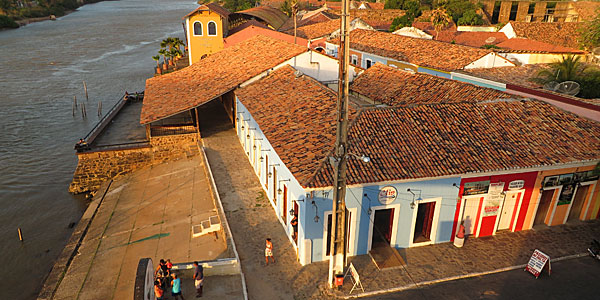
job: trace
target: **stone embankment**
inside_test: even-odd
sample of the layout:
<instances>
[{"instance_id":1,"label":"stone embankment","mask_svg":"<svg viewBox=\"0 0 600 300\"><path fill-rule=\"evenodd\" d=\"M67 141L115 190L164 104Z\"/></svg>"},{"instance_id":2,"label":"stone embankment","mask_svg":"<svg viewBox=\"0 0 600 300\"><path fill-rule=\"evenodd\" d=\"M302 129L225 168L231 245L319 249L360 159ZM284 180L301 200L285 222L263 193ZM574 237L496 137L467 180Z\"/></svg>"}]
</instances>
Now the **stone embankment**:
<instances>
[{"instance_id":1,"label":"stone embankment","mask_svg":"<svg viewBox=\"0 0 600 300\"><path fill-rule=\"evenodd\" d=\"M168 161L193 156L198 154L197 142L199 141L199 137L197 133L174 135L167 136L151 137L149 143L139 147L124 149L112 149L96 151L81 152L77 153L79 161L71 183L68 191L72 193L96 192L100 187L103 182L131 172L142 167L158 164Z\"/></svg>"}]
</instances>

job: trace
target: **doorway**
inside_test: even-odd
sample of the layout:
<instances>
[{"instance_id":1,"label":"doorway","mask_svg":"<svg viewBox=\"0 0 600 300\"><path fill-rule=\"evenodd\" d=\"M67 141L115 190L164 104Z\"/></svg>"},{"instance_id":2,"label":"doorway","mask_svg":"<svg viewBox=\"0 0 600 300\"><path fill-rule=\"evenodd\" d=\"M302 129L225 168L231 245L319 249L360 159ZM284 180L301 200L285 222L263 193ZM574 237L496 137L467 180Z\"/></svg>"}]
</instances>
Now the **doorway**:
<instances>
[{"instance_id":1,"label":"doorway","mask_svg":"<svg viewBox=\"0 0 600 300\"><path fill-rule=\"evenodd\" d=\"M506 230L511 228L515 217L518 213L518 207L520 204L520 200L522 193L521 191L518 192L514 191L510 191L506 193L503 205L497 230Z\"/></svg>"},{"instance_id":2,"label":"doorway","mask_svg":"<svg viewBox=\"0 0 600 300\"><path fill-rule=\"evenodd\" d=\"M545 220L551 203L556 189L552 189L548 190L544 190L542 193L534 221L533 226L541 224L545 224Z\"/></svg>"},{"instance_id":3,"label":"doorway","mask_svg":"<svg viewBox=\"0 0 600 300\"><path fill-rule=\"evenodd\" d=\"M387 209L382 209L374 210L373 228L371 244L371 248L375 248L379 246L389 246L391 242L393 230L394 208Z\"/></svg>"},{"instance_id":4,"label":"doorway","mask_svg":"<svg viewBox=\"0 0 600 300\"><path fill-rule=\"evenodd\" d=\"M415 223L414 227L413 238L413 243L419 243L428 242L432 240L431 236L433 224L436 202L429 202L425 203L419 203L417 207L417 214Z\"/></svg>"},{"instance_id":5,"label":"doorway","mask_svg":"<svg viewBox=\"0 0 600 300\"><path fill-rule=\"evenodd\" d=\"M580 216L586 196L587 196L590 185L586 185L584 186L579 186L572 201L571 208L567 221L580 220L579 216Z\"/></svg>"},{"instance_id":6,"label":"doorway","mask_svg":"<svg viewBox=\"0 0 600 300\"><path fill-rule=\"evenodd\" d=\"M477 220L480 203L484 200L485 196L479 195L473 196L467 196L463 197L463 214L461 219L464 223L465 231L465 235L469 235L476 234Z\"/></svg>"}]
</instances>

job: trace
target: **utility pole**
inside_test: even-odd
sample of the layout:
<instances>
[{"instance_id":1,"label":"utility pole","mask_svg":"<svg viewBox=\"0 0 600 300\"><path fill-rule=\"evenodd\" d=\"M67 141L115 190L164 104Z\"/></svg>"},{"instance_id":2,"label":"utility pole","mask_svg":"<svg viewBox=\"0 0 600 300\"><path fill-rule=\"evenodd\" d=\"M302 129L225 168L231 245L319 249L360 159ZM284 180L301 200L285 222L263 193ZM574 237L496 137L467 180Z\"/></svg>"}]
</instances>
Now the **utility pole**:
<instances>
[{"instance_id":1,"label":"utility pole","mask_svg":"<svg viewBox=\"0 0 600 300\"><path fill-rule=\"evenodd\" d=\"M337 118L336 140L335 143L334 156L332 160L334 171L334 183L331 230L330 258L329 275L329 283L330 287L334 287L335 275L342 274L346 265L346 235L347 233L345 196L346 192L346 173L347 167L346 162L348 151L347 147L348 133L348 109L349 75L349 0L343 0L342 8L340 32L339 57L339 72L337 106L338 111Z\"/></svg>"},{"instance_id":2,"label":"utility pole","mask_svg":"<svg viewBox=\"0 0 600 300\"><path fill-rule=\"evenodd\" d=\"M292 15L294 23L294 44L297 44L297 19L298 5L297 0L292 0Z\"/></svg>"}]
</instances>

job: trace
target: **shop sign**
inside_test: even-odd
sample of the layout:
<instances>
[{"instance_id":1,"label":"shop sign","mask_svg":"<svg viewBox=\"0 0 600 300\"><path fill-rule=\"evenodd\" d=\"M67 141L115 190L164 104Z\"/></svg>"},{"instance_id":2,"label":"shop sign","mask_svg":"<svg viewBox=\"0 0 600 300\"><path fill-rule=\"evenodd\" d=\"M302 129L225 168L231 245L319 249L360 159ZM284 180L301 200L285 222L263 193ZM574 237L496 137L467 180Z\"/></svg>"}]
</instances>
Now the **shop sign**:
<instances>
[{"instance_id":1,"label":"shop sign","mask_svg":"<svg viewBox=\"0 0 600 300\"><path fill-rule=\"evenodd\" d=\"M550 260L549 256L542 252L537 249L536 248L530 259L525 269L525 271L527 271L534 275L537 279L547 263L548 267L548 272L550 275L551 271Z\"/></svg>"},{"instance_id":2,"label":"shop sign","mask_svg":"<svg viewBox=\"0 0 600 300\"><path fill-rule=\"evenodd\" d=\"M556 205L566 205L570 204L573 197L574 192L576 184L571 184L567 185L564 185L562 188L561 193L558 200L558 204Z\"/></svg>"},{"instance_id":3,"label":"shop sign","mask_svg":"<svg viewBox=\"0 0 600 300\"><path fill-rule=\"evenodd\" d=\"M483 211L482 213L483 217L494 216L498 215L498 213L503 196L502 192L504 188L504 182L499 182L495 183L490 183L487 199L486 199Z\"/></svg>"},{"instance_id":4,"label":"shop sign","mask_svg":"<svg viewBox=\"0 0 600 300\"><path fill-rule=\"evenodd\" d=\"M397 195L397 190L395 187L391 186L387 186L380 190L378 197L378 199L380 203L385 205L390 204L396 199Z\"/></svg>"},{"instance_id":5,"label":"shop sign","mask_svg":"<svg viewBox=\"0 0 600 300\"><path fill-rule=\"evenodd\" d=\"M524 180L514 180L509 183L508 189L511 190L515 190L522 189L524 186Z\"/></svg>"}]
</instances>

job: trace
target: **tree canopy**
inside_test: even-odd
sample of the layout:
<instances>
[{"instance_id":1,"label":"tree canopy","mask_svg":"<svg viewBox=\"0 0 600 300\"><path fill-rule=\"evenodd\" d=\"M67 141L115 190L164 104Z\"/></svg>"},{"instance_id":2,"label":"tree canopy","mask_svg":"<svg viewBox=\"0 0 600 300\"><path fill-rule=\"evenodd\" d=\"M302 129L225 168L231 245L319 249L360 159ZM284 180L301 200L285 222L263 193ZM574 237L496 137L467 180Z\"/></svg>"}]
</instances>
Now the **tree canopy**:
<instances>
[{"instance_id":1,"label":"tree canopy","mask_svg":"<svg viewBox=\"0 0 600 300\"><path fill-rule=\"evenodd\" d=\"M596 17L593 19L588 21L583 24L579 30L580 38L580 46L587 50L591 50L596 47L600 47L600 8L596 10Z\"/></svg>"}]
</instances>

